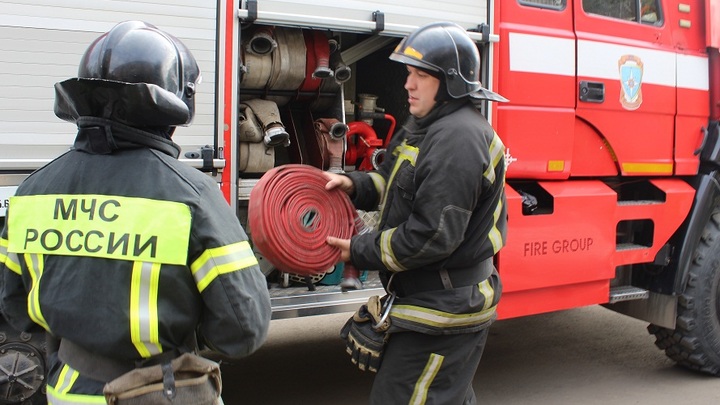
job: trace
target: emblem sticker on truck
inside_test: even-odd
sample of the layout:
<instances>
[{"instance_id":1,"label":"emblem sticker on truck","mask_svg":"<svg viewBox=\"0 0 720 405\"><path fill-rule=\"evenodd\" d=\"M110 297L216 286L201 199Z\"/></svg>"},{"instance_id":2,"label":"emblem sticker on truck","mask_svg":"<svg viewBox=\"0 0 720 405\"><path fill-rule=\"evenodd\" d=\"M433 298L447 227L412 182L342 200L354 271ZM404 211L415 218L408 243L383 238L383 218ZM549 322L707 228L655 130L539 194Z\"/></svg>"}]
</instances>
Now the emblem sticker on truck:
<instances>
[{"instance_id":1,"label":"emblem sticker on truck","mask_svg":"<svg viewBox=\"0 0 720 405\"><path fill-rule=\"evenodd\" d=\"M618 65L621 83L620 102L623 107L628 110L636 110L642 103L642 94L641 87L643 75L643 63L639 57L632 55L624 55L618 60Z\"/></svg>"}]
</instances>

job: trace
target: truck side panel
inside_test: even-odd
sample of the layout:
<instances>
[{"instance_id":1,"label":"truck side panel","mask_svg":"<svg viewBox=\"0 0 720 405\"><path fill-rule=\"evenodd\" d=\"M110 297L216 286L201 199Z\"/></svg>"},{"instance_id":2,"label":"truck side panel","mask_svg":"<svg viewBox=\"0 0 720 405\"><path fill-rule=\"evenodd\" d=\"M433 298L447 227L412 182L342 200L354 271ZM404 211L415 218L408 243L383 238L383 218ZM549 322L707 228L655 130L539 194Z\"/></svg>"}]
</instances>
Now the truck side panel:
<instances>
[{"instance_id":1,"label":"truck side panel","mask_svg":"<svg viewBox=\"0 0 720 405\"><path fill-rule=\"evenodd\" d=\"M500 2L498 9L500 42L498 46L500 50L498 70L499 93L510 99L510 103L497 105L499 134L507 147L512 161L508 166L508 178L567 179L570 175L572 158L575 111L575 43L571 4L561 8L532 7L516 1Z\"/></svg>"},{"instance_id":2,"label":"truck side panel","mask_svg":"<svg viewBox=\"0 0 720 405\"><path fill-rule=\"evenodd\" d=\"M381 27L383 35L399 35L408 33L415 27L434 21L453 21L468 29L476 28L480 23L487 22L487 1L447 1L441 2L430 0L409 1L405 0L383 1L342 1L330 2L319 0L285 1L268 0L259 0L255 1L242 1L240 18L249 16L264 24L287 26L325 28L347 31L369 32ZM254 2L257 6L257 16L246 11L254 8Z\"/></svg>"},{"instance_id":3,"label":"truck side panel","mask_svg":"<svg viewBox=\"0 0 720 405\"><path fill-rule=\"evenodd\" d=\"M60 120L53 113L54 95L53 84L76 75L80 58L91 41L120 21L135 19L144 20L170 32L185 42L197 59L203 75L203 82L198 91L195 121L191 127L178 129L174 138L182 147L184 152L196 151L203 145L214 145L214 113L216 5L214 1L166 0L152 2L120 1L106 1L86 2L75 0L44 0L38 1L19 0L0 2L3 11L0 15L0 77L6 89L0 97L0 171L16 169L25 161L36 159L49 160L66 150L72 143L75 133L73 125Z\"/></svg>"},{"instance_id":4,"label":"truck side panel","mask_svg":"<svg viewBox=\"0 0 720 405\"><path fill-rule=\"evenodd\" d=\"M499 269L505 285L499 316L505 318L612 301L619 287L631 286L632 268L665 263L667 245L688 214L696 191L685 181L670 176L697 174L699 159L693 152L702 142L702 128L708 121L708 59L700 33L704 30L701 1L687 2L688 12L660 8L661 2L646 1L641 11L630 1L622 3L582 0L570 0L552 3L529 1L499 2L499 91L512 101L498 107L497 129L508 149L508 203L509 225L507 245L499 254ZM666 176L653 179L642 176Z\"/></svg>"}]
</instances>

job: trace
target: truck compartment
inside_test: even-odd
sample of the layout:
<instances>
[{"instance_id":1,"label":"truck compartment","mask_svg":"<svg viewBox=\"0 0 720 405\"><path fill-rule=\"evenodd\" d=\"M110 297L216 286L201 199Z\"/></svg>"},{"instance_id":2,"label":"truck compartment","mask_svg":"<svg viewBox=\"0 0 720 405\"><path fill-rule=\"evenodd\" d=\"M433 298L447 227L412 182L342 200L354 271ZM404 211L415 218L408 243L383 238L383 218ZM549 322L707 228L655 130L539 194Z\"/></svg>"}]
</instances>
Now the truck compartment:
<instances>
[{"instance_id":1,"label":"truck compartment","mask_svg":"<svg viewBox=\"0 0 720 405\"><path fill-rule=\"evenodd\" d=\"M268 1L256 3L246 2L239 16L247 23L241 24L238 34L238 163L238 210L245 229L253 235L247 219L247 207L251 190L264 173L279 165L301 163L332 171L372 170L381 161L393 133L408 117L407 93L404 88L406 66L389 60L389 56L403 35L416 25L437 20L438 16L465 22L466 28L472 29L487 21L485 3L451 5L427 2L400 2L391 6L371 3L342 3L326 6ZM376 272L363 268L364 286L362 290L342 292L339 286L338 266L317 277L305 278L277 270L257 252L271 290L274 318L281 318L353 310L370 296L384 294ZM355 27L353 19L385 24L385 29ZM360 213L367 226L375 226L378 212ZM336 21L326 15L346 15L348 20ZM408 24L394 32L393 21ZM338 10L347 7L362 7L364 10ZM463 20L455 17L464 12Z\"/></svg>"}]
</instances>

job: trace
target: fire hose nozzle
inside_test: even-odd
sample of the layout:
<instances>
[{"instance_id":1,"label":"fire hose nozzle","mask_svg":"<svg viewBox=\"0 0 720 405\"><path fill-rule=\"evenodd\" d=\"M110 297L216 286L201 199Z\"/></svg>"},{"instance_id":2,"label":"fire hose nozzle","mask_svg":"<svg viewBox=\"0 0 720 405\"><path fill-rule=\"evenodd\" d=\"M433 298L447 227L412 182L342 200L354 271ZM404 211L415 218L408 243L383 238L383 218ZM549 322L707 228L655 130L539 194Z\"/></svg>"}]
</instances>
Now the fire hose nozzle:
<instances>
[{"instance_id":1,"label":"fire hose nozzle","mask_svg":"<svg viewBox=\"0 0 720 405\"><path fill-rule=\"evenodd\" d=\"M322 66L318 66L314 71L312 75L312 77L320 79L323 79L333 77L334 73L329 67Z\"/></svg>"},{"instance_id":2,"label":"fire hose nozzle","mask_svg":"<svg viewBox=\"0 0 720 405\"><path fill-rule=\"evenodd\" d=\"M262 28L257 30L253 37L249 41L247 47L248 50L258 55L263 55L267 54L271 52L277 47L277 43L272 35L272 30L268 28Z\"/></svg>"},{"instance_id":3,"label":"fire hose nozzle","mask_svg":"<svg viewBox=\"0 0 720 405\"><path fill-rule=\"evenodd\" d=\"M268 128L264 131L264 136L263 141L266 146L271 147L282 146L286 147L290 145L290 136L282 126L276 126Z\"/></svg>"},{"instance_id":4,"label":"fire hose nozzle","mask_svg":"<svg viewBox=\"0 0 720 405\"><path fill-rule=\"evenodd\" d=\"M312 78L324 79L333 77L334 73L332 69L329 66L329 41L320 31L313 31L313 44L316 61L316 66L312 74Z\"/></svg>"},{"instance_id":5,"label":"fire hose nozzle","mask_svg":"<svg viewBox=\"0 0 720 405\"><path fill-rule=\"evenodd\" d=\"M348 130L348 126L345 124L341 122L337 122L333 124L332 124L330 128L329 127L329 132L332 138L337 139L342 139L346 137Z\"/></svg>"},{"instance_id":6,"label":"fire hose nozzle","mask_svg":"<svg viewBox=\"0 0 720 405\"><path fill-rule=\"evenodd\" d=\"M351 78L351 68L345 65L344 65L337 67L335 71L335 80L340 84L341 84L347 81Z\"/></svg>"},{"instance_id":7,"label":"fire hose nozzle","mask_svg":"<svg viewBox=\"0 0 720 405\"><path fill-rule=\"evenodd\" d=\"M345 63L342 58L341 51L340 53L339 49L334 52L330 54L330 66L334 71L335 79L337 83L341 84L345 82L351 78L351 69Z\"/></svg>"},{"instance_id":8,"label":"fire hose nozzle","mask_svg":"<svg viewBox=\"0 0 720 405\"><path fill-rule=\"evenodd\" d=\"M329 51L330 54L334 53L340 49L340 45L336 39L332 38L331 37L328 41Z\"/></svg>"},{"instance_id":9,"label":"fire hose nozzle","mask_svg":"<svg viewBox=\"0 0 720 405\"><path fill-rule=\"evenodd\" d=\"M370 158L371 162L372 165L375 170L377 170L382 162L387 152L388 151L384 148L378 148L373 151Z\"/></svg>"}]
</instances>

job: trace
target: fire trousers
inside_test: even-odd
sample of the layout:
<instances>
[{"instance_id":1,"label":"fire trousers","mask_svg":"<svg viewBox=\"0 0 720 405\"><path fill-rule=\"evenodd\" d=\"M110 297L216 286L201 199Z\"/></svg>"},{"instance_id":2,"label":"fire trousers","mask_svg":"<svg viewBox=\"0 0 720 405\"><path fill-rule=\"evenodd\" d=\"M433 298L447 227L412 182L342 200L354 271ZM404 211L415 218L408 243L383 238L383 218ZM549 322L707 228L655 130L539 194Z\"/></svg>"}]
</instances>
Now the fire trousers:
<instances>
[{"instance_id":1,"label":"fire trousers","mask_svg":"<svg viewBox=\"0 0 720 405\"><path fill-rule=\"evenodd\" d=\"M415 405L475 405L477 400L471 383L483 353L489 329L487 328L479 332L462 334L437 336L408 331L391 334L384 353L384 358L373 384L370 401L372 405L402 404Z\"/></svg>"}]
</instances>

